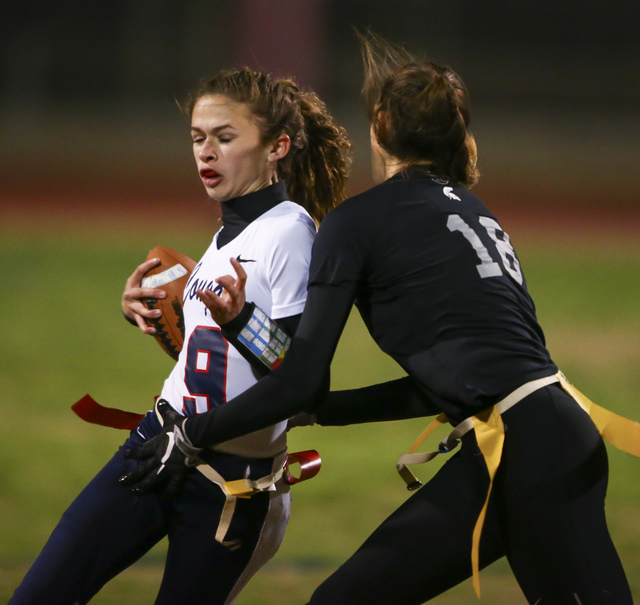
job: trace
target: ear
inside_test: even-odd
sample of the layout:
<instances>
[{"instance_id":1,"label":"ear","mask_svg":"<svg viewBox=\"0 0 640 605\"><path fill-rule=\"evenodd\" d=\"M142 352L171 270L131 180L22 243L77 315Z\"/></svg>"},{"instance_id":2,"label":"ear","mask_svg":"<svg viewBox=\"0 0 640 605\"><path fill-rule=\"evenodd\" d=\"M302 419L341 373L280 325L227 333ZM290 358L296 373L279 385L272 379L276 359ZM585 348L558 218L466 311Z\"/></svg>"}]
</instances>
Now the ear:
<instances>
[{"instance_id":1,"label":"ear","mask_svg":"<svg viewBox=\"0 0 640 605\"><path fill-rule=\"evenodd\" d=\"M281 134L276 140L271 143L268 159L271 161L278 161L284 158L288 153L290 149L291 145L291 140L289 136L285 134Z\"/></svg>"},{"instance_id":2,"label":"ear","mask_svg":"<svg viewBox=\"0 0 640 605\"><path fill-rule=\"evenodd\" d=\"M377 139L379 135L384 136L388 131L390 127L390 117L387 112L383 111L378 105L374 111L371 126L372 131Z\"/></svg>"}]
</instances>

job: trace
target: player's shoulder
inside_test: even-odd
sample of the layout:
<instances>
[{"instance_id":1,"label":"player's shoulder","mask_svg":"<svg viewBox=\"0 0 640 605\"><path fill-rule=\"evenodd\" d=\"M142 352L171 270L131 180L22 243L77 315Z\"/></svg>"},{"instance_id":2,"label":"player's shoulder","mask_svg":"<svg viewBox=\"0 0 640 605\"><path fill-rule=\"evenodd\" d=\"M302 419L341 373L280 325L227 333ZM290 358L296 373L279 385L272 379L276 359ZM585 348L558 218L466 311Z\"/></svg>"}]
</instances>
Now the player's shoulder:
<instances>
[{"instance_id":1,"label":"player's shoulder","mask_svg":"<svg viewBox=\"0 0 640 605\"><path fill-rule=\"evenodd\" d=\"M346 216L357 213L365 209L373 212L387 210L390 204L414 198L423 200L440 195L439 190L451 191L455 188L458 192L464 189L457 184L446 180L437 179L425 172L415 169L407 169L396 174L384 181L366 190L347 199L332 212Z\"/></svg>"},{"instance_id":2,"label":"player's shoulder","mask_svg":"<svg viewBox=\"0 0 640 605\"><path fill-rule=\"evenodd\" d=\"M262 215L257 220L257 225L260 229L268 232L277 233L292 231L310 232L315 234L316 228L315 223L307 211L300 205L291 201L283 201Z\"/></svg>"},{"instance_id":3,"label":"player's shoulder","mask_svg":"<svg viewBox=\"0 0 640 605\"><path fill-rule=\"evenodd\" d=\"M316 247L328 251L346 247L352 248L368 247L376 239L376 235L386 221L384 205L379 186L375 186L365 192L349 197L328 213L320 224L316 241Z\"/></svg>"},{"instance_id":4,"label":"player's shoulder","mask_svg":"<svg viewBox=\"0 0 640 605\"><path fill-rule=\"evenodd\" d=\"M424 200L433 184L430 179L425 180L412 178L403 173L398 173L390 178L358 194L349 197L329 213L322 224L328 223L326 229L339 229L344 226L355 227L360 231L366 230L367 226L376 227L384 224L402 202L414 199Z\"/></svg>"},{"instance_id":5,"label":"player's shoulder","mask_svg":"<svg viewBox=\"0 0 640 605\"><path fill-rule=\"evenodd\" d=\"M352 226L357 225L359 229L364 227L364 222L370 222L376 220L380 211L384 210L384 201L387 197L384 185L386 183L382 183L346 199L337 206L331 210L323 220L320 230L325 230L337 228L341 226Z\"/></svg>"},{"instance_id":6,"label":"player's shoulder","mask_svg":"<svg viewBox=\"0 0 640 605\"><path fill-rule=\"evenodd\" d=\"M252 245L267 251L271 255L291 254L296 251L301 253L305 250L310 250L316 235L316 226L314 221L303 207L291 201L283 201L262 215L253 223L251 233L247 233L247 237L252 241Z\"/></svg>"},{"instance_id":7,"label":"player's shoulder","mask_svg":"<svg viewBox=\"0 0 640 605\"><path fill-rule=\"evenodd\" d=\"M356 194L348 198L336 207L332 212L347 214L361 210L363 206L368 205L373 207L377 204L382 203L387 199L388 193L389 181L385 181L370 188L358 194Z\"/></svg>"}]
</instances>

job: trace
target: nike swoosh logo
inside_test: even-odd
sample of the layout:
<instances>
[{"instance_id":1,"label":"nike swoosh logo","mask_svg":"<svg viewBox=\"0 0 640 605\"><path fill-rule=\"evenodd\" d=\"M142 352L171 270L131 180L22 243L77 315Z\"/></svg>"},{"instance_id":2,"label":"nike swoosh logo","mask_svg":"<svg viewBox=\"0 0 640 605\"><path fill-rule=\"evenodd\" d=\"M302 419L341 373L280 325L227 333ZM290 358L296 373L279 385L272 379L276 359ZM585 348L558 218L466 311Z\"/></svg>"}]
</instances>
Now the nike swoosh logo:
<instances>
[{"instance_id":1,"label":"nike swoosh logo","mask_svg":"<svg viewBox=\"0 0 640 605\"><path fill-rule=\"evenodd\" d=\"M160 462L162 463L161 468L158 469L157 473L159 474L164 467L166 462L170 458L173 448L175 444L175 436L171 431L165 434L169 438L169 442L165 450L164 456L162 457Z\"/></svg>"},{"instance_id":2,"label":"nike swoosh logo","mask_svg":"<svg viewBox=\"0 0 640 605\"><path fill-rule=\"evenodd\" d=\"M236 258L237 261L241 263L256 262L256 260L250 259L245 259L241 258L241 255L238 255Z\"/></svg>"}]
</instances>

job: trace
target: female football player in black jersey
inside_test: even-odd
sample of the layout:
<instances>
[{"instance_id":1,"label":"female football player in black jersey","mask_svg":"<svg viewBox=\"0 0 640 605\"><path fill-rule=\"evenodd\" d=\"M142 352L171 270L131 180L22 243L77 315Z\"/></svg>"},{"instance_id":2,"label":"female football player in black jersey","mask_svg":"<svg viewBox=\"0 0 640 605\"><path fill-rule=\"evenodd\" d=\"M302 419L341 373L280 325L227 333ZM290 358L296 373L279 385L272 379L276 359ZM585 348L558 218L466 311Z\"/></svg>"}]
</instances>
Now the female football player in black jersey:
<instances>
[{"instance_id":1,"label":"female football player in black jersey","mask_svg":"<svg viewBox=\"0 0 640 605\"><path fill-rule=\"evenodd\" d=\"M406 605L426 602L505 555L529 604L632 605L631 591L606 525L604 505L608 476L607 454L602 437L549 356L516 252L496 218L469 189L477 180L475 143L469 129L468 95L463 82L451 69L416 57L371 35L362 36L365 77L363 96L368 109L377 186L340 204L322 223L313 250L306 307L288 354L280 368L226 405L183 422L186 446L204 447L255 430L304 411L315 414L320 424L344 424L444 413L451 424L460 428L462 447L431 480L381 524L357 552L313 593L311 605ZM407 371L407 378L326 399L324 376L354 302L377 344ZM169 449L167 434L137 453L146 459L130 479L143 491L162 479L159 458L185 460L184 445ZM242 306L243 274L237 266L238 277L220 279L236 305L232 315ZM229 312L228 304L205 289L199 294L214 315ZM240 329L252 312L243 307Z\"/></svg>"}]
</instances>

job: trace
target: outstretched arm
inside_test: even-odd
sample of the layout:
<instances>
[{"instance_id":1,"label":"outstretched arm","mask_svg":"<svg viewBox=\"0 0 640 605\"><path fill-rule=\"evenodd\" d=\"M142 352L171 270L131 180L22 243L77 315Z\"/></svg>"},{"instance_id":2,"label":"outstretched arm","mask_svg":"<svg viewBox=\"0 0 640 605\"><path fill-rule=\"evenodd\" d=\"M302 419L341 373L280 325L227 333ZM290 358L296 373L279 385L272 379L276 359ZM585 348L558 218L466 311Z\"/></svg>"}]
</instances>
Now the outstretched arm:
<instances>
[{"instance_id":1,"label":"outstretched arm","mask_svg":"<svg viewBox=\"0 0 640 605\"><path fill-rule=\"evenodd\" d=\"M186 434L195 446L203 447L219 443L261 429L288 418L301 411L313 408L325 399L328 387L325 377L353 303L353 295L349 290L338 287L322 285L310 287L304 313L285 359L277 370L266 376L249 389L224 405L208 412L188 419L185 425Z\"/></svg>"},{"instance_id":2,"label":"outstretched arm","mask_svg":"<svg viewBox=\"0 0 640 605\"><path fill-rule=\"evenodd\" d=\"M403 419L436 414L440 411L430 403L412 378L406 377L398 380L357 389L330 392L325 400L316 410L314 415L315 421L322 425L344 425L360 423ZM197 293L210 310L212 316L222 328L223 334L254 366L261 365L262 375L268 373L266 366L256 363L256 357L247 351L243 344L238 342L238 335L251 318L252 307L245 299L246 274L241 264L235 259L229 259L238 276L225 275L215 281L224 287L222 295L218 296L210 291L201 291ZM280 319L276 323L290 335L295 333L296 329L288 330Z\"/></svg>"},{"instance_id":3,"label":"outstretched arm","mask_svg":"<svg viewBox=\"0 0 640 605\"><path fill-rule=\"evenodd\" d=\"M333 391L328 394L327 398L315 411L314 416L317 423L324 426L341 426L360 423L399 420L439 414L441 410L433 405L411 377L405 377L400 379L356 389Z\"/></svg>"}]
</instances>

